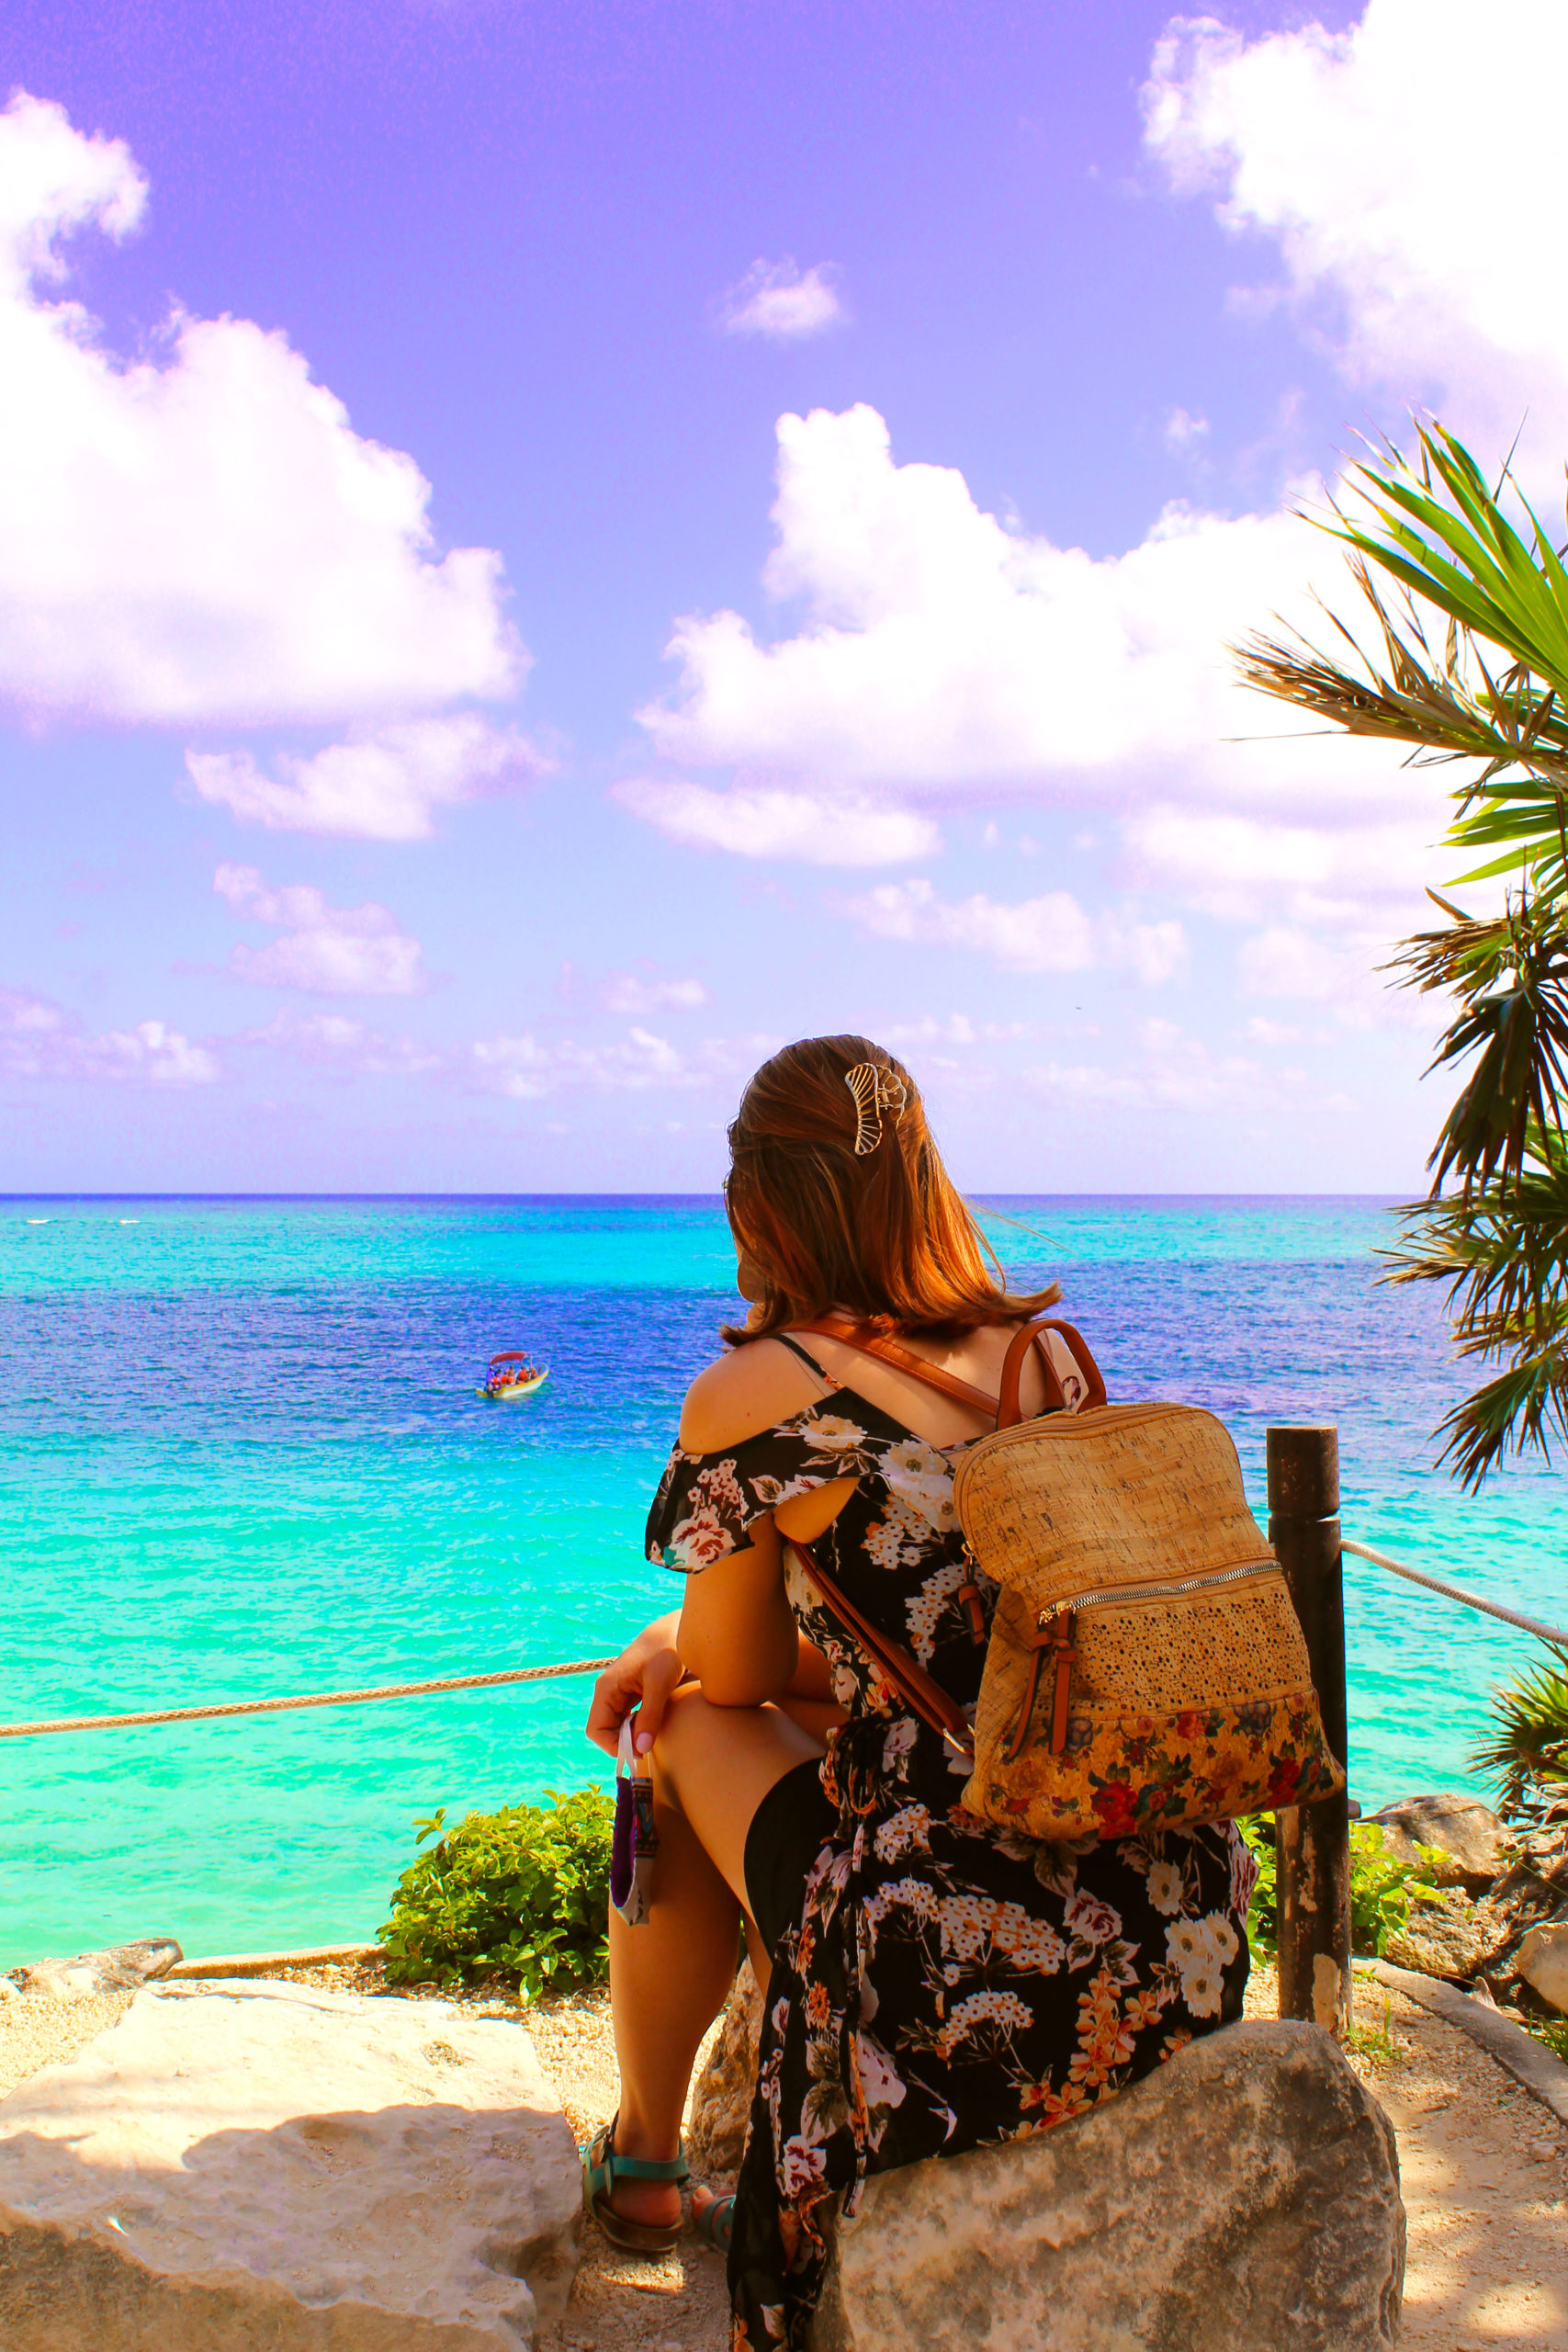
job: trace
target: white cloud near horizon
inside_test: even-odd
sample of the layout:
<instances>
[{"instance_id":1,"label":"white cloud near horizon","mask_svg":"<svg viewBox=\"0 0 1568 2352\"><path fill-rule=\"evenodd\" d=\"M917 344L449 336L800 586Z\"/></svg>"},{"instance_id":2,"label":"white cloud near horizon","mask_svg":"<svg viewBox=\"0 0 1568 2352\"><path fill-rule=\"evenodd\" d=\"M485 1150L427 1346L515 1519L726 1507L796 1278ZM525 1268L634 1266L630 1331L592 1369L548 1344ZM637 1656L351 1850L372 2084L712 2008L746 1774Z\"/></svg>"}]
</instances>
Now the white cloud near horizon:
<instances>
[{"instance_id":1,"label":"white cloud near horizon","mask_svg":"<svg viewBox=\"0 0 1568 2352\"><path fill-rule=\"evenodd\" d=\"M502 612L500 556L475 547L437 554L428 521L429 486L410 457L356 435L343 406L280 334L231 316L201 321L175 308L148 357L114 354L81 304L59 293L66 239L90 230L121 239L141 221L148 186L123 141L78 132L62 107L18 91L0 113L0 698L27 722L323 723L430 709L459 697L507 695L520 684L527 660Z\"/></svg>"},{"instance_id":2,"label":"white cloud near horizon","mask_svg":"<svg viewBox=\"0 0 1568 2352\"><path fill-rule=\"evenodd\" d=\"M281 1006L265 1025L244 1034L238 1043L276 1048L291 1058L346 1075L418 1075L440 1069L445 1058L441 1052L406 1035L393 1038L373 1030L355 1016L326 1012L303 1013L290 1006Z\"/></svg>"},{"instance_id":3,"label":"white cloud near horizon","mask_svg":"<svg viewBox=\"0 0 1568 2352\"><path fill-rule=\"evenodd\" d=\"M941 833L929 817L852 791L829 794L739 783L724 792L680 779L634 778L612 786L612 797L682 846L721 850L736 855L842 866L887 865L931 855L941 850Z\"/></svg>"},{"instance_id":4,"label":"white cloud near horizon","mask_svg":"<svg viewBox=\"0 0 1568 2352\"><path fill-rule=\"evenodd\" d=\"M531 1033L498 1035L474 1043L466 1053L467 1082L477 1091L498 1093L517 1100L534 1100L570 1088L641 1092L659 1087L697 1089L742 1080L785 1041L781 1037L760 1035L737 1039L707 1038L687 1051L639 1023L631 1024L625 1038L603 1044L582 1044L574 1040L541 1041Z\"/></svg>"},{"instance_id":5,"label":"white cloud near horizon","mask_svg":"<svg viewBox=\"0 0 1568 2352\"><path fill-rule=\"evenodd\" d=\"M148 1018L128 1029L88 1035L79 1021L51 1001L23 991L0 989L0 1076L28 1080L141 1082L157 1088L181 1088L215 1083L223 1074L218 1057L209 1046L194 1043L163 1019Z\"/></svg>"},{"instance_id":6,"label":"white cloud near horizon","mask_svg":"<svg viewBox=\"0 0 1568 2352\"><path fill-rule=\"evenodd\" d=\"M744 277L721 298L716 315L722 331L734 334L759 334L773 340L803 340L843 322L848 315L833 281L830 265L819 264L802 273L791 256L785 255L775 263L758 258Z\"/></svg>"},{"instance_id":7,"label":"white cloud near horizon","mask_svg":"<svg viewBox=\"0 0 1568 2352\"><path fill-rule=\"evenodd\" d=\"M695 978L662 978L653 973L617 973L608 976L600 988L600 1001L610 1012L644 1019L662 1010L697 1010L710 1002L708 989Z\"/></svg>"},{"instance_id":8,"label":"white cloud near horizon","mask_svg":"<svg viewBox=\"0 0 1568 2352\"><path fill-rule=\"evenodd\" d=\"M186 752L186 774L201 798L229 808L238 820L273 830L368 840L409 842L431 837L434 810L531 784L549 764L519 730L497 727L472 712L354 729L345 739L310 755L278 754L273 775L263 772L251 752Z\"/></svg>"},{"instance_id":9,"label":"white cloud near horizon","mask_svg":"<svg viewBox=\"0 0 1568 2352\"><path fill-rule=\"evenodd\" d=\"M1557 216L1560 93L1568 76L1568 14L1553 0L1489 0L1483 28L1472 0L1369 0L1359 22L1336 34L1313 22L1251 40L1211 17L1175 17L1156 48L1144 98L1146 143L1179 191L1210 194L1227 230L1269 240L1285 273L1272 299L1288 301L1352 384L1439 406L1448 424L1479 437L1492 462L1504 456L1528 410L1520 468L1560 492L1562 450L1568 445L1568 313L1550 291L1562 277ZM1494 145L1483 169L1476 144L1506 128L1506 169Z\"/></svg>"},{"instance_id":10,"label":"white cloud near horizon","mask_svg":"<svg viewBox=\"0 0 1568 2352\"><path fill-rule=\"evenodd\" d=\"M269 888L256 868L226 863L217 867L213 888L240 918L278 929L282 935L262 948L236 945L228 968L232 977L252 984L329 995L412 995L426 989L420 943L400 930L396 916L375 901L352 909L333 909L321 890L308 884Z\"/></svg>"},{"instance_id":11,"label":"white cloud near horizon","mask_svg":"<svg viewBox=\"0 0 1568 2352\"><path fill-rule=\"evenodd\" d=\"M1145 986L1160 986L1184 969L1189 949L1179 922L1129 921L1111 911L1091 916L1069 892L1053 892L1010 906L978 893L957 902L941 899L930 880L918 878L904 884L886 884L839 904L838 910L852 919L868 936L953 947L982 955L1003 969L1029 974L1067 974L1105 967L1127 968Z\"/></svg>"}]
</instances>

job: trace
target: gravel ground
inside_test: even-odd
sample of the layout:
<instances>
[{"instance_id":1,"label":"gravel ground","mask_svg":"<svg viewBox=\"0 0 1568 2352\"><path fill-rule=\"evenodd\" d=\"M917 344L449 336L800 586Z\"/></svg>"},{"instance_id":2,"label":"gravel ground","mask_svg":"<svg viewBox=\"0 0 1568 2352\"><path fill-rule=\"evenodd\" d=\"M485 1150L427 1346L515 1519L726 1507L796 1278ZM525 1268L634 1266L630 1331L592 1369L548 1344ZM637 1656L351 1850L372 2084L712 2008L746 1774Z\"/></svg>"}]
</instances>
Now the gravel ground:
<instances>
[{"instance_id":1,"label":"gravel ground","mask_svg":"<svg viewBox=\"0 0 1568 2352\"><path fill-rule=\"evenodd\" d=\"M1403 2352L1568 2352L1568 2132L1462 2033L1371 1979L1359 1982L1351 2062L1385 2107L1398 2136L1409 2239ZM677 2254L655 2263L624 2259L590 2227L564 2332L562 2352L721 2352L728 2338L722 2260L687 2233ZM607 1997L602 1991L551 2000L528 2011L526 2021L575 2134L582 2138L615 2111L618 2085ZM123 2014L129 1994L79 2003L0 2002L0 2098L37 2067L68 2059ZM378 1963L279 1970L279 1975L350 1991L385 1990ZM1248 1989L1248 2015L1275 2016L1278 1992L1271 1970L1258 1968ZM467 2004L484 2011L514 2006L499 1993Z\"/></svg>"}]
</instances>

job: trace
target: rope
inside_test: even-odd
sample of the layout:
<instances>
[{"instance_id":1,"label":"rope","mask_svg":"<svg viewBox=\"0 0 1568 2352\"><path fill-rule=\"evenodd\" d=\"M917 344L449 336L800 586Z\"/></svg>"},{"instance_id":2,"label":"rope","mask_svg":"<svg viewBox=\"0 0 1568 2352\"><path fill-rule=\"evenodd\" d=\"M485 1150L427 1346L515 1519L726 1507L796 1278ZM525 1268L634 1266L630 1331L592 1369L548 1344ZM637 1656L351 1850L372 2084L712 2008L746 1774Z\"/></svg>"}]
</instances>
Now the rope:
<instances>
[{"instance_id":1,"label":"rope","mask_svg":"<svg viewBox=\"0 0 1568 2352\"><path fill-rule=\"evenodd\" d=\"M0 1739L229 1718L323 1707L354 1705L400 1698L485 1689L604 1670L615 1662L610 1658L596 1658L484 1675L432 1679L374 1688L194 1707L45 1720L0 1726ZM1372 1547L1347 1539L1341 1548L1407 1580L1497 1619L1562 1649L1568 1649L1568 1631L1553 1627L1403 1564Z\"/></svg>"},{"instance_id":2,"label":"rope","mask_svg":"<svg viewBox=\"0 0 1568 2352\"><path fill-rule=\"evenodd\" d=\"M1513 1611L1501 1604L1481 1598L1472 1592L1411 1567L1370 1546L1345 1539L1341 1549L1377 1565L1391 1573L1524 1631L1559 1648L1568 1649L1568 1631L1553 1627Z\"/></svg>"},{"instance_id":3,"label":"rope","mask_svg":"<svg viewBox=\"0 0 1568 2352\"><path fill-rule=\"evenodd\" d=\"M357 1704L396 1698L480 1689L604 1670L615 1662L612 1658L598 1658L536 1668L367 1689L175 1709L48 1720L0 1726L0 1739L232 1717L304 1709Z\"/></svg>"}]
</instances>

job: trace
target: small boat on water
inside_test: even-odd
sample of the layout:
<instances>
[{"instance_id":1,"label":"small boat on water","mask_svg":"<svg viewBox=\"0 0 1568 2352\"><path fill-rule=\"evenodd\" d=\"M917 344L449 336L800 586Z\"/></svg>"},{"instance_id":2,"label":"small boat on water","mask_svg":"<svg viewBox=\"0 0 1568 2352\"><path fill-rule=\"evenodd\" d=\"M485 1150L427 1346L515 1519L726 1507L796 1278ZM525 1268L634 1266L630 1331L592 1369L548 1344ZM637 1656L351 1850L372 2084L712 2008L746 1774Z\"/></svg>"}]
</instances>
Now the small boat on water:
<instances>
[{"instance_id":1,"label":"small boat on water","mask_svg":"<svg viewBox=\"0 0 1568 2352\"><path fill-rule=\"evenodd\" d=\"M534 1395L548 1378L548 1366L535 1366L525 1351L511 1351L499 1353L491 1358L488 1366L485 1385L474 1393L484 1401L513 1401Z\"/></svg>"}]
</instances>

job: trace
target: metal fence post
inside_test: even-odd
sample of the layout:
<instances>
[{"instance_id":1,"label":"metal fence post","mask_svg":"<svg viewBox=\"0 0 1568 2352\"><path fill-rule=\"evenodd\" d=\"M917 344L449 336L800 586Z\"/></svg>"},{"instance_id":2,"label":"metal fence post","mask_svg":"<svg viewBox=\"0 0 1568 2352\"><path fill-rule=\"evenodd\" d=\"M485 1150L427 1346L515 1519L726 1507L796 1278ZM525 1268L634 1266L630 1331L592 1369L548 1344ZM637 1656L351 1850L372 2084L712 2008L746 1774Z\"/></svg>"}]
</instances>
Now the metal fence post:
<instances>
[{"instance_id":1,"label":"metal fence post","mask_svg":"<svg viewBox=\"0 0 1568 2352\"><path fill-rule=\"evenodd\" d=\"M1266 1433L1269 1540L1278 1556L1303 1631L1327 1742L1343 1767L1348 1747L1345 1633L1340 1539L1337 1430L1328 1427L1269 1427ZM1281 1809L1277 1815L1279 2003L1280 2017L1314 2021L1342 2038L1351 2016L1348 1808L1345 1793L1303 1806Z\"/></svg>"}]
</instances>

